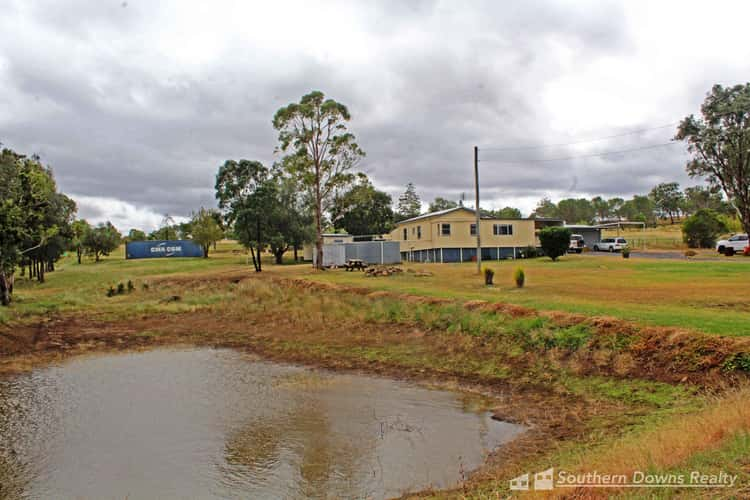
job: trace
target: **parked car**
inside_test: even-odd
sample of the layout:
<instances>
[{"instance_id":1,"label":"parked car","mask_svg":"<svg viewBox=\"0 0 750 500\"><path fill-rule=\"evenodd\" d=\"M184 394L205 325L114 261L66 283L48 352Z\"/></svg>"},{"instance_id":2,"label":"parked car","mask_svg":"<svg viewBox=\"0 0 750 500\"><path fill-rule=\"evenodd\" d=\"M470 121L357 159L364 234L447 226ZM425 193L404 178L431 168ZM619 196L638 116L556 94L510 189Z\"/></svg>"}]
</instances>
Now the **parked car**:
<instances>
[{"instance_id":1,"label":"parked car","mask_svg":"<svg viewBox=\"0 0 750 500\"><path fill-rule=\"evenodd\" d=\"M593 249L595 251L604 251L613 252L620 251L627 246L627 241L621 237L615 238L605 238L598 242L594 244Z\"/></svg>"},{"instance_id":2,"label":"parked car","mask_svg":"<svg viewBox=\"0 0 750 500\"><path fill-rule=\"evenodd\" d=\"M578 234L572 234L570 240L568 252L578 253L582 253L585 247L585 244L583 236Z\"/></svg>"},{"instance_id":3,"label":"parked car","mask_svg":"<svg viewBox=\"0 0 750 500\"><path fill-rule=\"evenodd\" d=\"M749 244L748 234L736 234L725 240L721 240L717 243L716 250L721 254L731 256L738 252L742 253Z\"/></svg>"}]
</instances>

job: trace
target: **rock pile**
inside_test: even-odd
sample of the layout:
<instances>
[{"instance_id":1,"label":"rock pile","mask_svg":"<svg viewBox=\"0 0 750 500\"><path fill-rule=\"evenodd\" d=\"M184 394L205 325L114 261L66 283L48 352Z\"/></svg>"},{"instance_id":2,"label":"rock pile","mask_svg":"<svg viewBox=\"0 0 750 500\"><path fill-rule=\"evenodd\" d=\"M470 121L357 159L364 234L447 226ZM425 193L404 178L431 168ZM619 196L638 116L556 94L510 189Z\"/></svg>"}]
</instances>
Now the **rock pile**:
<instances>
[{"instance_id":1,"label":"rock pile","mask_svg":"<svg viewBox=\"0 0 750 500\"><path fill-rule=\"evenodd\" d=\"M404 271L400 268L391 266L374 266L366 269L364 273L366 277L390 276L390 275L402 273Z\"/></svg>"}]
</instances>

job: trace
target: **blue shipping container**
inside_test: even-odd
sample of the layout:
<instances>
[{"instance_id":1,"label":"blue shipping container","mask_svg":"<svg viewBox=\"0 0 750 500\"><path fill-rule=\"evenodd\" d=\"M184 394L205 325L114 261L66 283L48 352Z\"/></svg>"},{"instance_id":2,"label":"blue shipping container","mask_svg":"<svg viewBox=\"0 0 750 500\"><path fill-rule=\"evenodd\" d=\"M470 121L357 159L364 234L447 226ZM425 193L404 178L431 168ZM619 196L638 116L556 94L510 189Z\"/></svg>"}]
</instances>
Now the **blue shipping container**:
<instances>
[{"instance_id":1,"label":"blue shipping container","mask_svg":"<svg viewBox=\"0 0 750 500\"><path fill-rule=\"evenodd\" d=\"M140 241L130 242L126 244L126 259L156 258L171 257L203 257L203 251L201 247L193 241L187 240L155 240L151 241Z\"/></svg>"}]
</instances>

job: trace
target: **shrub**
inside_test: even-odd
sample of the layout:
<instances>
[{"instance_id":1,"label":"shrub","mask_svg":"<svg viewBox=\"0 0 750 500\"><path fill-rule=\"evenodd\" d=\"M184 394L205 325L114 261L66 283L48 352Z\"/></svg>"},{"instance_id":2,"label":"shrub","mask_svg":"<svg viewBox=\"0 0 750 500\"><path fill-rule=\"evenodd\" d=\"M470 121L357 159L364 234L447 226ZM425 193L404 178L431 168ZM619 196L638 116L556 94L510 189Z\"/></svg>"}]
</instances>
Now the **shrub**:
<instances>
[{"instance_id":1,"label":"shrub","mask_svg":"<svg viewBox=\"0 0 750 500\"><path fill-rule=\"evenodd\" d=\"M530 245L526 247L526 248L523 252L524 258L535 258L539 255L538 254L537 248L532 245Z\"/></svg>"},{"instance_id":2,"label":"shrub","mask_svg":"<svg viewBox=\"0 0 750 500\"><path fill-rule=\"evenodd\" d=\"M488 285L492 285L493 283L494 274L495 274L493 270L489 268L484 268L484 272L485 284Z\"/></svg>"},{"instance_id":3,"label":"shrub","mask_svg":"<svg viewBox=\"0 0 750 500\"><path fill-rule=\"evenodd\" d=\"M726 232L733 233L740 233L745 231L740 220L736 216L732 216L724 214L719 214L718 217L721 222L727 227Z\"/></svg>"},{"instance_id":4,"label":"shrub","mask_svg":"<svg viewBox=\"0 0 750 500\"><path fill-rule=\"evenodd\" d=\"M627 247L624 247L622 250L622 257L627 259L628 257L629 259L631 250Z\"/></svg>"},{"instance_id":5,"label":"shrub","mask_svg":"<svg viewBox=\"0 0 750 500\"><path fill-rule=\"evenodd\" d=\"M106 293L107 297L113 297L115 294L116 296L116 291L114 287L110 285L110 286Z\"/></svg>"},{"instance_id":6,"label":"shrub","mask_svg":"<svg viewBox=\"0 0 750 500\"><path fill-rule=\"evenodd\" d=\"M683 240L687 243L690 248L713 248L719 235L728 231L727 226L715 211L708 209L700 209L693 215L689 217L684 221L682 229L683 235Z\"/></svg>"},{"instance_id":7,"label":"shrub","mask_svg":"<svg viewBox=\"0 0 750 500\"><path fill-rule=\"evenodd\" d=\"M693 250L688 250L684 252L684 255L687 257L692 257L698 255L696 254L698 253Z\"/></svg>"},{"instance_id":8,"label":"shrub","mask_svg":"<svg viewBox=\"0 0 750 500\"><path fill-rule=\"evenodd\" d=\"M559 257L566 254L569 247L571 234L570 230L564 227L556 226L551 227L546 227L541 230L539 234L539 237L542 249L546 255L554 261Z\"/></svg>"},{"instance_id":9,"label":"shrub","mask_svg":"<svg viewBox=\"0 0 750 500\"><path fill-rule=\"evenodd\" d=\"M135 290L135 287L132 281L130 280L128 280L127 285L127 290L129 294Z\"/></svg>"},{"instance_id":10,"label":"shrub","mask_svg":"<svg viewBox=\"0 0 750 500\"><path fill-rule=\"evenodd\" d=\"M525 274L522 268L517 268L514 273L514 279L515 283L518 288L522 288L524 286L525 282Z\"/></svg>"},{"instance_id":11,"label":"shrub","mask_svg":"<svg viewBox=\"0 0 750 500\"><path fill-rule=\"evenodd\" d=\"M117 294L120 295L125 293L125 286L121 281L117 286Z\"/></svg>"},{"instance_id":12,"label":"shrub","mask_svg":"<svg viewBox=\"0 0 750 500\"><path fill-rule=\"evenodd\" d=\"M724 371L741 371L750 372L750 353L736 353L724 361L723 366Z\"/></svg>"}]
</instances>

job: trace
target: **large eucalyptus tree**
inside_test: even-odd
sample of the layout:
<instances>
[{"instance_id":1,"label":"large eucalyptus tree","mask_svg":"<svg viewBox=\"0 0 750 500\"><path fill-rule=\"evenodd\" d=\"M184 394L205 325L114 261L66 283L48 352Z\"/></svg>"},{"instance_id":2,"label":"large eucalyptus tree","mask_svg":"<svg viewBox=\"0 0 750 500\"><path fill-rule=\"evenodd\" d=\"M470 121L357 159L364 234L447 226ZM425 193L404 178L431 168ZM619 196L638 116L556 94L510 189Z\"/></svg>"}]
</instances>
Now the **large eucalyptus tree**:
<instances>
[{"instance_id":1,"label":"large eucalyptus tree","mask_svg":"<svg viewBox=\"0 0 750 500\"><path fill-rule=\"evenodd\" d=\"M277 151L284 154L282 165L285 171L307 191L313 206L313 214L316 237L316 267L322 267L322 238L324 214L330 209L337 191L350 185L354 179L353 168L365 154L355 141L355 136L346 128L351 116L346 106L331 99L326 99L321 91L314 91L302 97L299 103L291 103L277 111L273 119L273 126L279 133L279 144Z\"/></svg>"}]
</instances>

